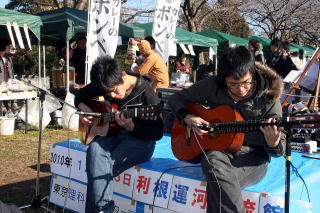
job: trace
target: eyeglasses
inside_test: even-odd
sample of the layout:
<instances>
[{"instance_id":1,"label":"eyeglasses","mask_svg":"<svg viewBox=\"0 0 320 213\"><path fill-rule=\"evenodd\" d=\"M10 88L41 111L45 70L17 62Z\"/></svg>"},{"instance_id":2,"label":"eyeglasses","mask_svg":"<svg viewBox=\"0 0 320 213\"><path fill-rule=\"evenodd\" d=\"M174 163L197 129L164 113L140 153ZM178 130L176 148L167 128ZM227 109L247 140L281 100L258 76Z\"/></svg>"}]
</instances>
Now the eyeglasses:
<instances>
[{"instance_id":1,"label":"eyeglasses","mask_svg":"<svg viewBox=\"0 0 320 213\"><path fill-rule=\"evenodd\" d=\"M254 82L256 81L251 80L249 81L247 81L239 83L226 83L228 88L230 89L234 89L238 88L243 87L247 88L256 83Z\"/></svg>"}]
</instances>

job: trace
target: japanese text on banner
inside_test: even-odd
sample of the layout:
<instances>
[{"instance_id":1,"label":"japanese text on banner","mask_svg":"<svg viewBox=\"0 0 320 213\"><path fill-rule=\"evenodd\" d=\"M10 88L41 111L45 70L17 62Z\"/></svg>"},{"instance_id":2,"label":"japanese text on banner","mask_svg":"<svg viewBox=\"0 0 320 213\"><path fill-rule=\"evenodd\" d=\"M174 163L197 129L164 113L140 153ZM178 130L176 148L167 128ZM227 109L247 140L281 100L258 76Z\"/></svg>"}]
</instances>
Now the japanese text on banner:
<instances>
[{"instance_id":1,"label":"japanese text on banner","mask_svg":"<svg viewBox=\"0 0 320 213\"><path fill-rule=\"evenodd\" d=\"M97 57L104 55L109 55L112 57L114 57L116 51L118 40L119 21L120 17L121 0L91 0L90 4L89 17L89 28L87 38L87 53L88 63L86 79L87 79L87 84L90 75L90 71L92 64Z\"/></svg>"},{"instance_id":2,"label":"japanese text on banner","mask_svg":"<svg viewBox=\"0 0 320 213\"><path fill-rule=\"evenodd\" d=\"M180 0L158 0L157 5L154 16L153 30L152 35L156 42L156 49L160 54L165 61L168 61L170 50L175 43L174 43L176 27L176 23L178 18L180 5Z\"/></svg>"}]
</instances>

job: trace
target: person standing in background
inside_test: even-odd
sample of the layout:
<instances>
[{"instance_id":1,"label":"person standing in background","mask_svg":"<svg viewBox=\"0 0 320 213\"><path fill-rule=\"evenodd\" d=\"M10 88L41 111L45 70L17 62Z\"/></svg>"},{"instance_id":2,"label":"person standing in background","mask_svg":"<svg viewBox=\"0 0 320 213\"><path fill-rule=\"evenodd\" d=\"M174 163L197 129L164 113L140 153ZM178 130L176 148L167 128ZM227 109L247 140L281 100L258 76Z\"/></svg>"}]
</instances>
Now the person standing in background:
<instances>
[{"instance_id":1,"label":"person standing in background","mask_svg":"<svg viewBox=\"0 0 320 213\"><path fill-rule=\"evenodd\" d=\"M156 42L155 39L151 36L147 36L147 38L146 36L144 40L146 40L150 43L151 49L155 51L156 52L158 51L155 50L155 46Z\"/></svg>"},{"instance_id":2,"label":"person standing in background","mask_svg":"<svg viewBox=\"0 0 320 213\"><path fill-rule=\"evenodd\" d=\"M86 41L87 43L86 37L82 36L83 37L78 37L76 43L77 43L77 47L73 50L70 51L70 55L71 61L72 61L75 68L76 76L76 83L80 85L86 84L85 83L85 71L86 63L85 65L86 59Z\"/></svg>"},{"instance_id":3,"label":"person standing in background","mask_svg":"<svg viewBox=\"0 0 320 213\"><path fill-rule=\"evenodd\" d=\"M144 58L144 63L134 69L134 71L139 73L142 75L150 75L148 76L152 79L152 83L151 85L153 90L156 91L156 88L167 88L169 85L169 77L166 64L160 55L151 49L151 47L150 43L146 40L138 40L138 47L141 54Z\"/></svg>"},{"instance_id":4,"label":"person standing in background","mask_svg":"<svg viewBox=\"0 0 320 213\"><path fill-rule=\"evenodd\" d=\"M182 54L180 57L179 62L178 60L175 64L175 72L180 72L188 74L191 76L192 74L192 70L185 54Z\"/></svg>"},{"instance_id":5,"label":"person standing in background","mask_svg":"<svg viewBox=\"0 0 320 213\"><path fill-rule=\"evenodd\" d=\"M260 43L259 41L255 39L251 39L248 44L248 48L253 54L255 58L256 63L257 62L262 62L260 63L265 64L265 60L263 52L260 49Z\"/></svg>"},{"instance_id":6,"label":"person standing in background","mask_svg":"<svg viewBox=\"0 0 320 213\"><path fill-rule=\"evenodd\" d=\"M298 70L294 63L292 61L288 54L287 50L288 48L288 44L286 43L281 42L278 38L272 40L270 44L270 48L272 53L271 57L267 59L267 65L272 68L283 78L285 78L291 70Z\"/></svg>"},{"instance_id":7,"label":"person standing in background","mask_svg":"<svg viewBox=\"0 0 320 213\"><path fill-rule=\"evenodd\" d=\"M0 40L0 85L9 81L9 79L13 79L14 78L14 74L12 61L10 57L8 57L8 54L10 54L10 50L12 49L12 44L10 40L5 38ZM3 104L5 108L6 112L12 112L13 108L13 102L11 101L3 101ZM0 101L0 110L3 114L2 109L2 104Z\"/></svg>"},{"instance_id":8,"label":"person standing in background","mask_svg":"<svg viewBox=\"0 0 320 213\"><path fill-rule=\"evenodd\" d=\"M0 39L0 55L1 59L0 66L0 84L3 82L9 82L7 81L11 78L13 78L13 65L10 57L6 56L9 54L12 47L11 41L8 39Z\"/></svg>"}]
</instances>

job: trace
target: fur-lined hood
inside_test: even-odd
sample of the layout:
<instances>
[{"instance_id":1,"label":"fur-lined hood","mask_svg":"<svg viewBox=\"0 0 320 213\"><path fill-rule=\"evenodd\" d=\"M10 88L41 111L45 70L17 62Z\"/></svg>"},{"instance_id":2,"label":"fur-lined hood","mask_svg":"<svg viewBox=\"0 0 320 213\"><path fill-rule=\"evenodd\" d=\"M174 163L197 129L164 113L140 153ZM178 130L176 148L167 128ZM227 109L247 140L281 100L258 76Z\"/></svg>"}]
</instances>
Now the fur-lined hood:
<instances>
[{"instance_id":1,"label":"fur-lined hood","mask_svg":"<svg viewBox=\"0 0 320 213\"><path fill-rule=\"evenodd\" d=\"M275 71L269 67L260 63L261 62L256 62L256 68L257 72L265 78L268 82L268 86L266 87L262 86L262 88L260 89L266 90L264 94L266 95L267 99L268 99L272 102L281 97L283 90L283 81L279 74L275 73L277 72Z\"/></svg>"}]
</instances>

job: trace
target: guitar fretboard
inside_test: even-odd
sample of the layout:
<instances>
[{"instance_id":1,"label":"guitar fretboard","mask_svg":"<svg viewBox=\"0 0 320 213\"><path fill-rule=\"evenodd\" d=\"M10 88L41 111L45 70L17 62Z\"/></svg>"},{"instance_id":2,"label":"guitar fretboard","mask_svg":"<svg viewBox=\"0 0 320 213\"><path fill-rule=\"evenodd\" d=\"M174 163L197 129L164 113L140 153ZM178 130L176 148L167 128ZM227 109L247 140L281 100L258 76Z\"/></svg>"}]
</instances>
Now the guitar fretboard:
<instances>
[{"instance_id":1,"label":"guitar fretboard","mask_svg":"<svg viewBox=\"0 0 320 213\"><path fill-rule=\"evenodd\" d=\"M258 120L238 121L234 122L214 123L210 124L205 128L211 132L217 133L219 134L235 132L247 132L259 130L260 127L269 126L269 125L273 125L281 127L284 127L288 125L293 126L307 124L313 124L317 123L313 120L290 120L290 118L283 118L271 123L266 123L266 120Z\"/></svg>"},{"instance_id":2,"label":"guitar fretboard","mask_svg":"<svg viewBox=\"0 0 320 213\"><path fill-rule=\"evenodd\" d=\"M122 111L123 114L125 118L128 118L137 117L137 108L133 108L135 109L129 109ZM106 113L102 115L102 121L105 123L113 121L115 121L115 112L109 112L111 113Z\"/></svg>"}]
</instances>

